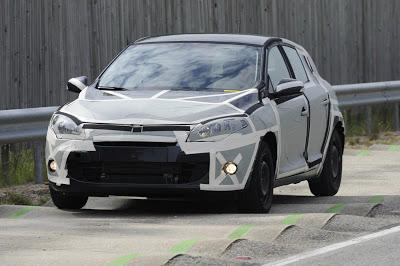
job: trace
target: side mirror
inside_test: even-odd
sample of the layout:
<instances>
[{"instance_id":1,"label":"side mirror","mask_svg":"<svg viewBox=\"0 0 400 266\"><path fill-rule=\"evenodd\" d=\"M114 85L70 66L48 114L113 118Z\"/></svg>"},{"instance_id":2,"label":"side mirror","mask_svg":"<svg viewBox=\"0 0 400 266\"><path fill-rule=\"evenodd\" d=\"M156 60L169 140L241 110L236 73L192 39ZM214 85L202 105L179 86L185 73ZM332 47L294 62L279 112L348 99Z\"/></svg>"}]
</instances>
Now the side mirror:
<instances>
[{"instance_id":1,"label":"side mirror","mask_svg":"<svg viewBox=\"0 0 400 266\"><path fill-rule=\"evenodd\" d=\"M72 92L79 93L84 89L87 87L88 79L86 76L79 76L81 77L71 78L67 83L67 90L71 91Z\"/></svg>"},{"instance_id":2,"label":"side mirror","mask_svg":"<svg viewBox=\"0 0 400 266\"><path fill-rule=\"evenodd\" d=\"M276 90L273 94L274 97L287 96L297 94L304 92L304 83L301 81L294 79L282 79L278 84Z\"/></svg>"}]
</instances>

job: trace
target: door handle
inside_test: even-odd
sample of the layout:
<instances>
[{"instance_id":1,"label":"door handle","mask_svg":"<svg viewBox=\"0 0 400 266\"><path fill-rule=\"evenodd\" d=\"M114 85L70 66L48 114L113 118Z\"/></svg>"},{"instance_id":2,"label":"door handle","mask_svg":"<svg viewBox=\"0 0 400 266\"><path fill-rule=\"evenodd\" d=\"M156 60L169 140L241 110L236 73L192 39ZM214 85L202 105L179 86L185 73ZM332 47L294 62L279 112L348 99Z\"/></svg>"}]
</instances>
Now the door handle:
<instances>
[{"instance_id":1,"label":"door handle","mask_svg":"<svg viewBox=\"0 0 400 266\"><path fill-rule=\"evenodd\" d=\"M303 108L301 112L301 116L308 116L309 114L309 110L304 107Z\"/></svg>"},{"instance_id":2,"label":"door handle","mask_svg":"<svg viewBox=\"0 0 400 266\"><path fill-rule=\"evenodd\" d=\"M325 99L322 103L322 105L324 105L325 106L329 104L330 100L329 99Z\"/></svg>"}]
</instances>

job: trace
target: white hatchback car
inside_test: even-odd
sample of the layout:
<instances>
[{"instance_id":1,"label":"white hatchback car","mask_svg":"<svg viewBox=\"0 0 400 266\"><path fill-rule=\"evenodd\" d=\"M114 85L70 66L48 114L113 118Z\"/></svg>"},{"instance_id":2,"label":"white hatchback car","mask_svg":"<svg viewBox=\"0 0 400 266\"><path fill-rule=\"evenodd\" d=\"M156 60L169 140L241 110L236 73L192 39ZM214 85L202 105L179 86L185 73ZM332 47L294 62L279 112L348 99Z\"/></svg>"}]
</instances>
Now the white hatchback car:
<instances>
[{"instance_id":1,"label":"white hatchback car","mask_svg":"<svg viewBox=\"0 0 400 266\"><path fill-rule=\"evenodd\" d=\"M269 212L274 187L308 180L311 191L316 196L336 195L341 181L344 138L344 122L334 90L319 74L310 56L303 47L285 39L245 35L209 34L182 34L141 39L128 47L113 60L92 84L88 85L86 77L72 78L66 87L71 91L80 93L78 99L61 107L51 119L47 135L46 156L51 195L55 205L62 209L74 209L84 207L89 196L127 195L140 196L180 195L185 193L231 191L242 211Z\"/></svg>"}]
</instances>

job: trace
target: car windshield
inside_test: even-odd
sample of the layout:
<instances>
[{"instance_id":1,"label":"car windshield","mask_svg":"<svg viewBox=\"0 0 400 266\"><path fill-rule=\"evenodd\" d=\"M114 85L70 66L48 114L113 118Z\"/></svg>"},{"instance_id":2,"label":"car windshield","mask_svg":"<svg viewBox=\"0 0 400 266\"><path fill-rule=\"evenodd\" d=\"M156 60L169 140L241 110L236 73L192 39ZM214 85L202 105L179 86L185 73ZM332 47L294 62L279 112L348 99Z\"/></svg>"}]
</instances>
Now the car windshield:
<instances>
[{"instance_id":1,"label":"car windshield","mask_svg":"<svg viewBox=\"0 0 400 266\"><path fill-rule=\"evenodd\" d=\"M109 87L132 89L155 89L157 88L191 90L243 90L253 87L255 83L260 77L261 47L249 46L245 45L205 43L159 43L157 44L142 44L130 46L111 64L101 77L97 87Z\"/></svg>"}]
</instances>

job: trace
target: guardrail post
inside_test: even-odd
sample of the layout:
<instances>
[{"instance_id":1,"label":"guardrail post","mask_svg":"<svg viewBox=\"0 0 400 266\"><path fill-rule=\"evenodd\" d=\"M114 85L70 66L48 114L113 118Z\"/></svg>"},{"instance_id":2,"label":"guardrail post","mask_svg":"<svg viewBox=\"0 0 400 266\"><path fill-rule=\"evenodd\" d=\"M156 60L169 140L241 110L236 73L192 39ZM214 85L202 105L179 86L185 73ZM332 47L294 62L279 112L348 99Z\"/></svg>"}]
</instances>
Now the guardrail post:
<instances>
[{"instance_id":1,"label":"guardrail post","mask_svg":"<svg viewBox=\"0 0 400 266\"><path fill-rule=\"evenodd\" d=\"M41 141L35 141L35 158L34 162L35 174L35 180L36 184L42 184L43 182L43 142Z\"/></svg>"},{"instance_id":2,"label":"guardrail post","mask_svg":"<svg viewBox=\"0 0 400 266\"><path fill-rule=\"evenodd\" d=\"M10 183L10 145L8 144L4 144L6 145L0 145L1 151L1 157L0 178L2 178L5 185L9 185Z\"/></svg>"},{"instance_id":3,"label":"guardrail post","mask_svg":"<svg viewBox=\"0 0 400 266\"><path fill-rule=\"evenodd\" d=\"M371 106L367 106L366 109L366 132L367 136L370 136L371 134L371 127L372 123L371 116L372 111Z\"/></svg>"},{"instance_id":4,"label":"guardrail post","mask_svg":"<svg viewBox=\"0 0 400 266\"><path fill-rule=\"evenodd\" d=\"M394 129L395 131L399 131L399 105L396 101L396 103L394 103Z\"/></svg>"}]
</instances>

